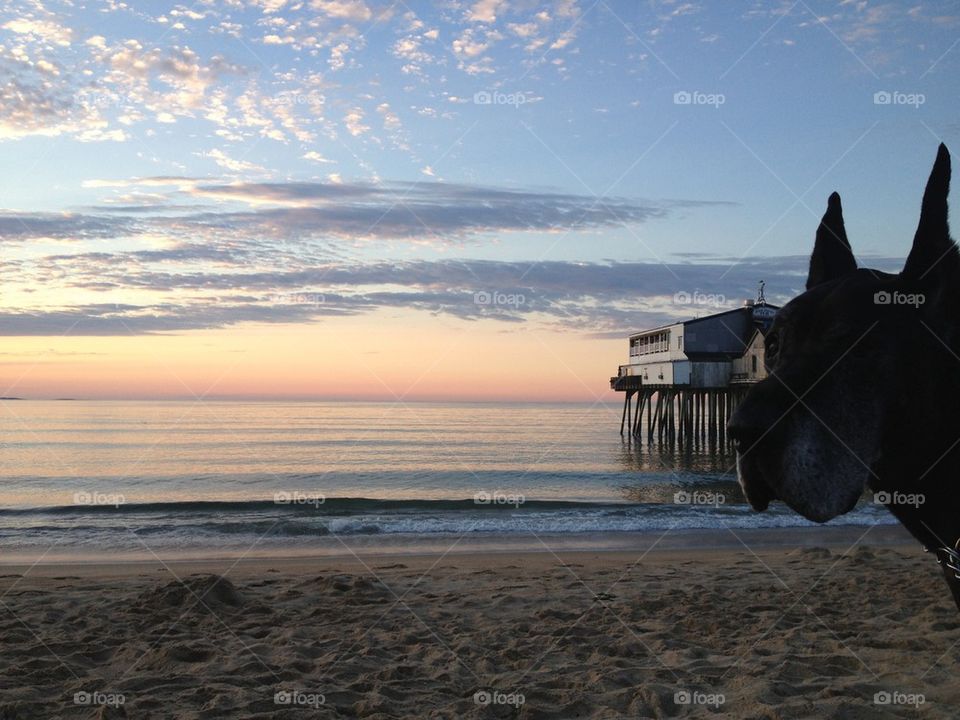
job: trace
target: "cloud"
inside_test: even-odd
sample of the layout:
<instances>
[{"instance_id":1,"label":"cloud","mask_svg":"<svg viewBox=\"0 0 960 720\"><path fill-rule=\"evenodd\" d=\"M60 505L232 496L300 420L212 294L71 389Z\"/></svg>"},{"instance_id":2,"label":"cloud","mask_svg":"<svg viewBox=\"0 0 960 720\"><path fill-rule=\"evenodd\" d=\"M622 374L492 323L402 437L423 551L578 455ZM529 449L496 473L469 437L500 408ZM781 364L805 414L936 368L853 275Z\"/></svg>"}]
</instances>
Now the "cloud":
<instances>
[{"instance_id":1,"label":"cloud","mask_svg":"<svg viewBox=\"0 0 960 720\"><path fill-rule=\"evenodd\" d=\"M32 36L36 39L62 46L67 46L71 45L72 30L50 19L43 20L26 18L20 18L6 22L0 27L15 34Z\"/></svg>"},{"instance_id":2,"label":"cloud","mask_svg":"<svg viewBox=\"0 0 960 720\"><path fill-rule=\"evenodd\" d=\"M310 307L304 304L239 303L229 304L207 302L193 305L173 305L92 304L66 309L33 310L24 312L0 311L0 336L115 336L180 333L187 330L223 328L240 322L272 323L277 322L300 322L324 315L344 315L343 309Z\"/></svg>"},{"instance_id":3,"label":"cloud","mask_svg":"<svg viewBox=\"0 0 960 720\"><path fill-rule=\"evenodd\" d=\"M59 240L75 240L119 237L136 232L134 225L126 219L109 217L102 217L73 213L26 213L0 212L0 242L34 240L47 238Z\"/></svg>"},{"instance_id":4,"label":"cloud","mask_svg":"<svg viewBox=\"0 0 960 720\"><path fill-rule=\"evenodd\" d=\"M382 103L377 106L377 111L383 118L384 129L388 131L394 131L399 130L402 126L400 119L390 107L389 103Z\"/></svg>"},{"instance_id":5,"label":"cloud","mask_svg":"<svg viewBox=\"0 0 960 720\"><path fill-rule=\"evenodd\" d=\"M363 124L364 116L362 109L358 107L353 107L344 117L344 124L349 134L355 137L359 137L370 130L369 126Z\"/></svg>"},{"instance_id":6,"label":"cloud","mask_svg":"<svg viewBox=\"0 0 960 720\"><path fill-rule=\"evenodd\" d=\"M485 52L489 48L490 43L486 41L478 39L477 35L473 30L468 28L456 39L452 42L452 48L455 54L467 58L476 58Z\"/></svg>"},{"instance_id":7,"label":"cloud","mask_svg":"<svg viewBox=\"0 0 960 720\"><path fill-rule=\"evenodd\" d=\"M347 42L342 42L330 48L330 55L328 60L328 64L331 70L335 71L343 69L346 65L345 55L350 51L350 46Z\"/></svg>"},{"instance_id":8,"label":"cloud","mask_svg":"<svg viewBox=\"0 0 960 720\"><path fill-rule=\"evenodd\" d=\"M529 38L535 35L538 31L539 27L537 23L533 22L526 23L512 23L507 25L508 29L517 36L523 38Z\"/></svg>"},{"instance_id":9,"label":"cloud","mask_svg":"<svg viewBox=\"0 0 960 720\"><path fill-rule=\"evenodd\" d=\"M506 0L477 0L470 8L467 15L468 20L475 22L492 23L496 22L498 12L506 8L507 4Z\"/></svg>"},{"instance_id":10,"label":"cloud","mask_svg":"<svg viewBox=\"0 0 960 720\"><path fill-rule=\"evenodd\" d=\"M402 61L401 72L412 75L421 75L424 66L435 62L434 57L422 47L424 40L431 42L438 37L438 30L430 30L419 36L415 34L400 38L391 47L392 55Z\"/></svg>"},{"instance_id":11,"label":"cloud","mask_svg":"<svg viewBox=\"0 0 960 720\"><path fill-rule=\"evenodd\" d=\"M218 165L233 172L264 172L264 168L247 161L233 159L229 157L222 151L218 149L214 149L204 154L205 156L213 160Z\"/></svg>"},{"instance_id":12,"label":"cloud","mask_svg":"<svg viewBox=\"0 0 960 720\"><path fill-rule=\"evenodd\" d=\"M135 195L120 198L123 212L163 210L163 215L130 219L74 213L0 213L0 241L33 237L77 238L94 237L124 237L135 234L178 238L205 231L229 233L233 237L299 237L359 239L426 239L442 243L505 232L557 232L590 230L638 224L666 217L678 210L727 204L715 201L664 200L656 201L611 197L601 199L567 193L531 191L432 181L413 183L384 182L374 183L345 182L338 176L325 182L213 182L174 176L161 176L118 180L90 180L86 187L124 189L135 186L167 191L139 201ZM201 211L182 202L186 197L209 205Z\"/></svg>"},{"instance_id":13,"label":"cloud","mask_svg":"<svg viewBox=\"0 0 960 720\"><path fill-rule=\"evenodd\" d=\"M441 246L514 232L547 233L591 231L645 223L690 208L718 205L712 201L660 200L656 201L611 197L601 199L566 193L519 190L425 180L417 183L379 182L347 182L335 173L325 182L220 182L174 176L143 177L126 180L90 180L84 186L121 191L95 207L93 213L30 213L0 212L0 242L16 242L33 238L72 240L145 237L164 241L189 242L199 237L225 237L236 243L287 240L291 238L330 241L408 240ZM228 158L215 156L232 168L241 167ZM429 165L421 171L427 176L434 171Z\"/></svg>"},{"instance_id":14,"label":"cloud","mask_svg":"<svg viewBox=\"0 0 960 720\"><path fill-rule=\"evenodd\" d=\"M314 9L332 18L355 21L367 21L371 19L372 13L368 6L361 0L312 0L309 5Z\"/></svg>"},{"instance_id":15,"label":"cloud","mask_svg":"<svg viewBox=\"0 0 960 720\"><path fill-rule=\"evenodd\" d=\"M623 337L637 329L689 318L695 314L736 307L755 294L758 279L766 279L768 300L781 304L803 289L808 256L796 256L698 259L671 263L590 263L563 261L533 262L453 259L362 263L337 261L294 270L172 272L144 266L145 256L123 266L109 252L86 257L60 256L55 262L68 267L63 276L70 287L159 293L167 299L150 303L88 303L67 308L8 308L0 313L0 335L113 335L175 333L193 329L216 329L240 323L305 323L390 308L441 314L467 321L487 319L510 323L528 322L565 331ZM726 297L722 307L698 308L673 300L680 291L718 294ZM501 305L477 300L497 294L523 298L522 302ZM875 258L872 264L894 270L901 263L899 259ZM204 252L197 244L189 249Z\"/></svg>"},{"instance_id":16,"label":"cloud","mask_svg":"<svg viewBox=\"0 0 960 720\"><path fill-rule=\"evenodd\" d=\"M332 160L326 158L317 151L310 151L301 156L303 158L315 162L323 164L336 164L336 161Z\"/></svg>"},{"instance_id":17,"label":"cloud","mask_svg":"<svg viewBox=\"0 0 960 720\"><path fill-rule=\"evenodd\" d=\"M172 126L185 121L204 121L214 126L213 132L222 139L235 142L264 137L280 142L312 142L319 131L328 131L332 123L324 118L323 74L298 68L296 74L279 67L261 74L222 55L179 42L148 43L149 34L140 39L109 34L117 28L105 23L103 34L92 35L78 43L68 43L69 29L49 19L38 17L7 21L0 31L0 140L17 139L31 135L52 136L69 135L82 142L123 141L136 137L153 137L159 124L164 134L175 131ZM170 13L189 20L194 38L205 32L223 32L216 11L176 8ZM315 45L337 46L332 36L342 31L332 29L323 40L313 39ZM296 36L296 51L303 51L309 38ZM248 60L256 59L235 51L230 55ZM330 13L349 13L346 7L339 10L333 4ZM289 27L302 27L302 23L290 21Z\"/></svg>"},{"instance_id":18,"label":"cloud","mask_svg":"<svg viewBox=\"0 0 960 720\"><path fill-rule=\"evenodd\" d=\"M697 201L646 201L623 198L595 198L567 193L512 189L439 182L212 182L173 175L115 180L92 180L87 186L123 192L93 213L0 213L0 243L46 238L69 243L69 253L12 255L3 264L10 297L31 297L36 288L53 291L37 294L36 306L7 306L0 316L0 334L139 334L223 327L242 322L304 322L389 308L441 313L464 319L491 317L507 322L534 320L573 329L613 327L623 312L648 304L649 296L675 292L671 271L659 265L556 262L502 262L486 260L359 260L358 243L373 240L429 241L444 246L495 237L502 243L508 233L587 231L636 224L708 203ZM473 293L513 289L532 298L525 307L480 307L473 301ZM698 275L687 269L689 287L709 288L707 270ZM79 299L61 308L42 304L49 297ZM309 303L279 297L322 296L325 301ZM89 302L91 296L104 295L119 302ZM191 207L184 199L205 204ZM709 272L719 276L716 263Z\"/></svg>"},{"instance_id":19,"label":"cloud","mask_svg":"<svg viewBox=\"0 0 960 720\"><path fill-rule=\"evenodd\" d=\"M151 176L147 177L135 177L127 179L92 179L83 181L82 188L124 188L137 186L154 187L162 187L173 186L183 189L187 189L197 184L198 180L194 178L183 176Z\"/></svg>"},{"instance_id":20,"label":"cloud","mask_svg":"<svg viewBox=\"0 0 960 720\"><path fill-rule=\"evenodd\" d=\"M187 192L196 199L243 202L257 208L252 212L222 211L185 215L176 219L179 228L229 228L238 233L264 233L317 237L427 239L437 241L460 240L481 234L510 231L551 232L592 229L642 223L669 215L674 209L718 204L698 201L640 201L614 197L599 199L573 194L523 191L452 183L428 182L406 185L398 183L321 182L197 184Z\"/></svg>"},{"instance_id":21,"label":"cloud","mask_svg":"<svg viewBox=\"0 0 960 720\"><path fill-rule=\"evenodd\" d=\"M121 141L127 138L123 130L110 128L95 97L84 91L78 92L61 73L60 64L48 58L46 47L8 46L0 42L0 140L14 140L34 135L52 137L71 133L80 142L109 141Z\"/></svg>"}]
</instances>

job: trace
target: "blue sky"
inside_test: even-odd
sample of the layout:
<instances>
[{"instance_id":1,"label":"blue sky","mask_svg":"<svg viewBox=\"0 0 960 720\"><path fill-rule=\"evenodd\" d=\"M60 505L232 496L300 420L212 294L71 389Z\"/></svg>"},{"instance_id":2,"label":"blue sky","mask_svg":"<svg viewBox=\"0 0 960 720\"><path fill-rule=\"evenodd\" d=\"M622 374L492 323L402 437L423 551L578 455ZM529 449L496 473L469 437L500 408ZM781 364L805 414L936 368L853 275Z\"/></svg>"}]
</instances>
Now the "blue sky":
<instances>
[{"instance_id":1,"label":"blue sky","mask_svg":"<svg viewBox=\"0 0 960 720\"><path fill-rule=\"evenodd\" d=\"M481 320L591 336L614 336L691 312L671 301L676 291L721 293L735 305L765 278L770 298L783 301L800 290L817 220L832 189L840 190L854 251L875 266L893 270L909 248L925 179L940 140L959 148L958 84L960 9L950 2L619 2L615 0L372 2L365 0L240 0L180 3L15 1L0 19L0 235L8 284L0 305L0 332L7 335L132 334L227 328L252 323L307 324L386 309L468 323ZM476 291L524 292L526 305L478 306ZM278 296L323 295L324 303L277 302Z\"/></svg>"}]
</instances>

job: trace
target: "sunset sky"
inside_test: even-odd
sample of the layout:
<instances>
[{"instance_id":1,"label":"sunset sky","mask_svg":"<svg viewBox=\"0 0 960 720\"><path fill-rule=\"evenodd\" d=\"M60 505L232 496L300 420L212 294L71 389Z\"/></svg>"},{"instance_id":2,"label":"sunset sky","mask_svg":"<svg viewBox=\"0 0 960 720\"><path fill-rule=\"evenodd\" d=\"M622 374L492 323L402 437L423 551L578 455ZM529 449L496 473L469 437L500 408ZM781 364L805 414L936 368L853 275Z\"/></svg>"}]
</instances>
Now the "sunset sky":
<instances>
[{"instance_id":1,"label":"sunset sky","mask_svg":"<svg viewBox=\"0 0 960 720\"><path fill-rule=\"evenodd\" d=\"M897 270L913 236L923 185L940 141L960 152L960 11L954 2L759 2L448 0L434 3L355 0L234 0L177 4L86 0L14 2L0 16L0 237L4 278L0 299L0 394L41 398L288 398L596 400L627 353L625 336L635 329L738 305L765 279L768 299L781 303L801 290L816 224L831 190L840 190L850 239L859 258L880 269ZM677 292L722 295L719 308L678 304Z\"/></svg>"}]
</instances>

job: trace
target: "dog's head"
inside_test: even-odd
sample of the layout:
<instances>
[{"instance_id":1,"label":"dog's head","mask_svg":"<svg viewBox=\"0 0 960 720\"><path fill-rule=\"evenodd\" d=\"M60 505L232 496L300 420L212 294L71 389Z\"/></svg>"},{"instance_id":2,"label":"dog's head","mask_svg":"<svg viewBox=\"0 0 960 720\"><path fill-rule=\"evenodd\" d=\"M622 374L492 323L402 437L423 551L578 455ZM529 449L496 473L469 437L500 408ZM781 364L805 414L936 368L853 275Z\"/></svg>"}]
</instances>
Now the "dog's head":
<instances>
[{"instance_id":1,"label":"dog's head","mask_svg":"<svg viewBox=\"0 0 960 720\"><path fill-rule=\"evenodd\" d=\"M953 343L944 327L960 325L949 313L959 311L960 259L946 222L951 159L945 146L941 145L923 200L919 226L904 270L896 275L858 268L845 232L839 194L833 193L816 235L805 292L781 308L764 341L769 377L753 386L730 419L729 432L736 446L739 479L750 505L763 511L772 499L779 499L808 519L823 522L852 509L872 479L893 426L910 421L900 406L904 369L911 362L910 377L924 374L922 349L934 342Z\"/></svg>"}]
</instances>

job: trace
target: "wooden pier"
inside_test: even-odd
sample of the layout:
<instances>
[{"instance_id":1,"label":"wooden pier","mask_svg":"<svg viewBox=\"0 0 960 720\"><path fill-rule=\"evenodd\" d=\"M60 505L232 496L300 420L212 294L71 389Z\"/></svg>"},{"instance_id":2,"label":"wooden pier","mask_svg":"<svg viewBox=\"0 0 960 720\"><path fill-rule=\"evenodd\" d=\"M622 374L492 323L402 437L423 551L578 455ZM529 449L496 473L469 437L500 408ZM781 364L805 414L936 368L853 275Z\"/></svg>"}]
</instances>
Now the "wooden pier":
<instances>
[{"instance_id":1,"label":"wooden pier","mask_svg":"<svg viewBox=\"0 0 960 720\"><path fill-rule=\"evenodd\" d=\"M625 393L620 432L641 442L645 436L648 443L690 445L727 443L726 425L734 410L749 388L749 384L710 388L690 388L674 385L644 385L638 377L611 377L611 388Z\"/></svg>"},{"instance_id":2,"label":"wooden pier","mask_svg":"<svg viewBox=\"0 0 960 720\"><path fill-rule=\"evenodd\" d=\"M747 300L742 307L681 321L634 333L629 336L629 363L619 366L617 375L610 378L610 388L625 394L620 431L639 442L645 434L648 443L692 445L727 443L726 426L736 407L743 399L751 386L766 377L764 338L779 308L765 302L763 281L760 281L757 300Z\"/></svg>"}]
</instances>

